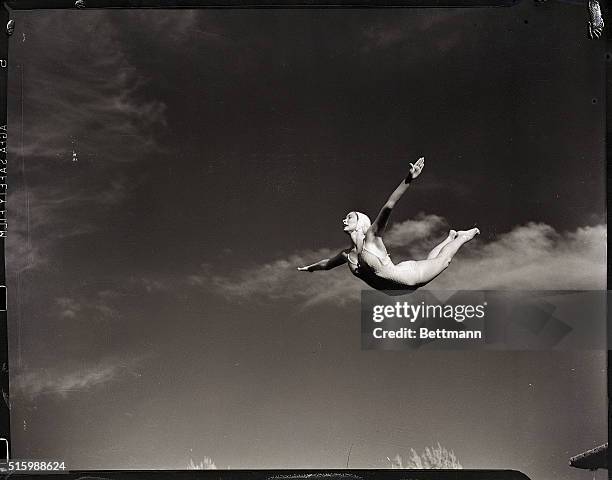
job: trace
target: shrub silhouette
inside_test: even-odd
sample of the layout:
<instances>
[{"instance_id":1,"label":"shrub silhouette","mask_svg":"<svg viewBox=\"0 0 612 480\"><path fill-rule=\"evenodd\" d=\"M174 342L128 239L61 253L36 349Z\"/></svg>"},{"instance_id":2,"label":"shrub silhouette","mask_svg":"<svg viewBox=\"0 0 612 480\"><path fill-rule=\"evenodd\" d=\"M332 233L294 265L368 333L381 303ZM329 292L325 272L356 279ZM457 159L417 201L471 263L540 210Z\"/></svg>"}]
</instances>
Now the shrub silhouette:
<instances>
[{"instance_id":1,"label":"shrub silhouette","mask_svg":"<svg viewBox=\"0 0 612 480\"><path fill-rule=\"evenodd\" d=\"M188 469L193 470L216 470L217 468L213 460L209 457L204 457L203 460L196 464L193 459L190 459Z\"/></svg>"},{"instance_id":2,"label":"shrub silhouette","mask_svg":"<svg viewBox=\"0 0 612 480\"><path fill-rule=\"evenodd\" d=\"M391 464L391 468L396 469L463 469L462 465L458 461L453 451L445 448L438 443L437 446L427 447L420 455L415 449L411 448L408 458L404 461L403 457L398 454L392 459L388 457L387 458Z\"/></svg>"}]
</instances>

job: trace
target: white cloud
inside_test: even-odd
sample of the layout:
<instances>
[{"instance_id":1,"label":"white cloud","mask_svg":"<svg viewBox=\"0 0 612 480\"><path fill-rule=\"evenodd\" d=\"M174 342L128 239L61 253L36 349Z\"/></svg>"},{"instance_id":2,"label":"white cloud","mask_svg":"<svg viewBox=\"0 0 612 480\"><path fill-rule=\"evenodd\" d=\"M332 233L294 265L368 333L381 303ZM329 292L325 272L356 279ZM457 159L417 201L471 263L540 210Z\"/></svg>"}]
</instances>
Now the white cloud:
<instances>
[{"instance_id":1,"label":"white cloud","mask_svg":"<svg viewBox=\"0 0 612 480\"><path fill-rule=\"evenodd\" d=\"M175 49L182 46L181 44L193 41L193 37L200 31L206 18L206 14L195 9L163 10L134 9L130 11L122 11L120 19L117 16L113 17L121 22L129 23L129 34L133 34L135 30L140 34L153 41L157 41L156 50L165 46L169 49Z\"/></svg>"},{"instance_id":2,"label":"white cloud","mask_svg":"<svg viewBox=\"0 0 612 480\"><path fill-rule=\"evenodd\" d=\"M124 178L115 178L103 192L78 191L70 192L60 186L32 186L12 191L7 197L8 215L8 231L6 243L7 272L14 273L40 268L48 262L51 249L57 242L69 237L93 233L102 227L89 222L77 221L72 212L76 209L87 206L93 217L96 212L103 212L122 202L128 194L128 188Z\"/></svg>"},{"instance_id":3,"label":"white cloud","mask_svg":"<svg viewBox=\"0 0 612 480\"><path fill-rule=\"evenodd\" d=\"M15 45L16 68L12 70L9 130L9 152L13 161L10 191L7 201L8 215L7 262L9 274L40 268L52 258L52 249L61 239L95 232L105 225L100 216L125 200L141 179L133 177L129 184L114 168L118 162L135 162L162 148L154 137L154 128L166 124L164 101L151 96L150 81L145 72L137 68L121 38L121 23L113 21L116 17L106 12L85 12L77 17L74 13L59 11L36 17L24 16L18 23L27 35L25 41ZM155 38L155 22L150 22L147 27ZM73 162L72 148L77 152L77 163ZM165 28L167 20L160 20L159 29ZM45 33L50 31L57 32L51 40ZM74 38L86 39L77 43Z\"/></svg>"},{"instance_id":4,"label":"white cloud","mask_svg":"<svg viewBox=\"0 0 612 480\"><path fill-rule=\"evenodd\" d=\"M138 376L137 368L143 358L129 360L107 359L91 364L60 368L61 367L49 367L33 369L24 369L16 374L12 374L11 383L11 397L26 397L31 401L42 395L54 395L64 398L72 394L87 392L103 385L107 386L111 382L133 378Z\"/></svg>"},{"instance_id":5,"label":"white cloud","mask_svg":"<svg viewBox=\"0 0 612 480\"><path fill-rule=\"evenodd\" d=\"M147 293L161 292L166 291L168 287L164 281L148 278L143 277L138 280Z\"/></svg>"},{"instance_id":6,"label":"white cloud","mask_svg":"<svg viewBox=\"0 0 612 480\"><path fill-rule=\"evenodd\" d=\"M286 299L297 299L302 306L309 306L329 300L340 303L358 298L359 294L360 282L342 268L324 272L298 272L297 267L309 264L315 261L335 255L339 250L323 249L316 251L308 251L247 269L230 276L222 275L216 275L208 266L203 273L189 276L188 283L193 286L214 291L228 298L235 300L245 300L254 301L260 298L277 300Z\"/></svg>"},{"instance_id":7,"label":"white cloud","mask_svg":"<svg viewBox=\"0 0 612 480\"><path fill-rule=\"evenodd\" d=\"M19 62L19 72L12 77L14 88L19 88L19 94L12 97L16 99L23 93L23 101L19 107L13 106L10 110L18 117L9 122L9 136L15 140L9 143L10 152L28 159L34 156L51 160L72 160L73 145L80 159L97 160L106 164L121 161L133 161L154 148L159 148L152 135L150 126L165 124L165 103L148 95L148 79L132 64L123 44L118 38L117 26L108 15L91 15L88 22L62 11L51 13L23 23L28 35L23 45L16 47L15 55ZM51 41L43 33L51 30L57 33ZM75 44L73 38L83 38L89 41ZM92 25L94 30L103 30L104 34L92 32ZM24 132L16 131L24 125Z\"/></svg>"},{"instance_id":8,"label":"white cloud","mask_svg":"<svg viewBox=\"0 0 612 480\"><path fill-rule=\"evenodd\" d=\"M494 289L572 289L606 289L606 271L607 225L601 225L581 227L572 232L559 232L545 224L532 222L514 229L492 242L487 243L479 241L473 245L468 244L459 253L447 271L430 284L429 288Z\"/></svg>"},{"instance_id":9,"label":"white cloud","mask_svg":"<svg viewBox=\"0 0 612 480\"><path fill-rule=\"evenodd\" d=\"M447 223L444 218L433 214L426 214L421 212L414 219L410 219L399 223L393 224L385 235L385 245L390 248L396 247L408 250L413 257L418 258L426 255L434 246L442 240L441 235L447 236L443 232L447 227Z\"/></svg>"},{"instance_id":10,"label":"white cloud","mask_svg":"<svg viewBox=\"0 0 612 480\"><path fill-rule=\"evenodd\" d=\"M606 275L606 249L607 227L603 225L582 227L572 232L558 232L550 226L540 223L530 223L517 227L489 242L478 239L466 244L458 253L448 269L429 285L428 289L605 289ZM358 299L361 290L368 287L350 274L346 266L327 271L309 273L296 271L296 267L309 264L337 253L333 250L322 250L297 253L287 258L276 260L244 270L234 275L215 275L211 273L190 276L190 284L204 288L211 288L229 298L251 300L258 298L295 300L301 307L327 302L342 304L348 300ZM389 244L412 252L423 250L423 244L436 237L442 238L445 234L446 222L441 216L420 214L417 218L394 225L389 231ZM435 241L428 244L428 249L435 247Z\"/></svg>"},{"instance_id":11,"label":"white cloud","mask_svg":"<svg viewBox=\"0 0 612 480\"><path fill-rule=\"evenodd\" d=\"M60 316L66 318L75 318L77 314L81 309L81 305L73 299L68 297L61 297L56 299L56 303L60 309Z\"/></svg>"},{"instance_id":12,"label":"white cloud","mask_svg":"<svg viewBox=\"0 0 612 480\"><path fill-rule=\"evenodd\" d=\"M453 21L460 15L466 14L450 10L441 10L437 12L427 12L417 13L409 18L398 16L394 21L388 22L374 23L362 32L361 48L364 53L375 52L396 47L408 47L420 43L423 35L430 39L432 48L419 54L445 53L456 47L462 39L469 38L470 33L453 25Z\"/></svg>"},{"instance_id":13,"label":"white cloud","mask_svg":"<svg viewBox=\"0 0 612 480\"><path fill-rule=\"evenodd\" d=\"M96 319L105 319L103 320L118 318L120 315L117 309L111 305L116 298L108 295L100 295L99 292L94 295L90 295L82 294L78 300L71 297L60 297L55 300L56 305L58 309L58 314L61 318L72 319L85 319L89 321Z\"/></svg>"}]
</instances>

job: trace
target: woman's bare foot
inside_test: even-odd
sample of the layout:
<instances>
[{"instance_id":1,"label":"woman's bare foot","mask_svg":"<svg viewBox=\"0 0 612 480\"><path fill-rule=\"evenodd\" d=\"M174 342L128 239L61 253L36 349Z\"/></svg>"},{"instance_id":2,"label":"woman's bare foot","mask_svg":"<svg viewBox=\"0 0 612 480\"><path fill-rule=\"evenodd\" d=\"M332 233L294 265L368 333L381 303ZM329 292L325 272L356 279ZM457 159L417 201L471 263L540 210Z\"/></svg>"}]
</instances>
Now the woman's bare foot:
<instances>
[{"instance_id":1,"label":"woman's bare foot","mask_svg":"<svg viewBox=\"0 0 612 480\"><path fill-rule=\"evenodd\" d=\"M474 228L469 230L463 231L459 231L455 233L457 233L457 237L460 237L466 241L473 239L476 235L480 234L480 232L478 228Z\"/></svg>"},{"instance_id":2,"label":"woman's bare foot","mask_svg":"<svg viewBox=\"0 0 612 480\"><path fill-rule=\"evenodd\" d=\"M448 238L451 240L453 240L457 238L458 232L456 230L452 230L452 228L449 232Z\"/></svg>"}]
</instances>

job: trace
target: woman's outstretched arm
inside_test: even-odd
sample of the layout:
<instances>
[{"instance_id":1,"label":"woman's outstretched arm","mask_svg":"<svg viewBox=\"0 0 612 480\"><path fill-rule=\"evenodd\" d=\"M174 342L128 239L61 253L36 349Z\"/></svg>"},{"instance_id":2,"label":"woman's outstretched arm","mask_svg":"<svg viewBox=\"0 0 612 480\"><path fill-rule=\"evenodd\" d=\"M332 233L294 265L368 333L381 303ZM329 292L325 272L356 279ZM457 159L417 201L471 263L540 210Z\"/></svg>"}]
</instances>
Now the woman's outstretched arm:
<instances>
[{"instance_id":1,"label":"woman's outstretched arm","mask_svg":"<svg viewBox=\"0 0 612 480\"><path fill-rule=\"evenodd\" d=\"M346 256L350 248L342 251L335 256L328 259L324 259L311 265L297 268L298 271L307 271L312 272L318 270L329 270L338 266L342 265L347 262Z\"/></svg>"},{"instance_id":2,"label":"woman's outstretched arm","mask_svg":"<svg viewBox=\"0 0 612 480\"><path fill-rule=\"evenodd\" d=\"M397 202L408 188L411 181L418 177L424 166L424 157L420 157L415 164L410 163L411 167L408 175L389 197L387 201L372 224L369 232L375 236L382 236L383 231L384 232L392 210Z\"/></svg>"}]
</instances>

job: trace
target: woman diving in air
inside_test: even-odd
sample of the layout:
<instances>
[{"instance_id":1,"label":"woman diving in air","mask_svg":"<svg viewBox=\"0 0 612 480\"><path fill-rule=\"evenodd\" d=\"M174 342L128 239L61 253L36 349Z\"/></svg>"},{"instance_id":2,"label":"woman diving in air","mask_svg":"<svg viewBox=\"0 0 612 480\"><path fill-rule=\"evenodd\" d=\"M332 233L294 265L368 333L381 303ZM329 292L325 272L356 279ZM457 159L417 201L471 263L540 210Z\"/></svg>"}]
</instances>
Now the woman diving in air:
<instances>
[{"instance_id":1,"label":"woman diving in air","mask_svg":"<svg viewBox=\"0 0 612 480\"><path fill-rule=\"evenodd\" d=\"M450 230L448 237L431 251L425 260L415 261L410 260L395 264L392 261L383 242L383 236L392 210L396 203L408 188L411 182L419 176L424 166L424 158L420 157L415 164L411 163L410 173L390 196L373 223L366 214L354 211L349 213L343 221L345 232L350 235L352 245L332 258L322 260L309 266L299 267L299 271L329 270L347 262L352 273L376 290L414 290L427 284L448 267L453 257L462 245L475 237L480 231L476 228L465 231Z\"/></svg>"}]
</instances>

